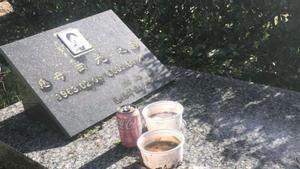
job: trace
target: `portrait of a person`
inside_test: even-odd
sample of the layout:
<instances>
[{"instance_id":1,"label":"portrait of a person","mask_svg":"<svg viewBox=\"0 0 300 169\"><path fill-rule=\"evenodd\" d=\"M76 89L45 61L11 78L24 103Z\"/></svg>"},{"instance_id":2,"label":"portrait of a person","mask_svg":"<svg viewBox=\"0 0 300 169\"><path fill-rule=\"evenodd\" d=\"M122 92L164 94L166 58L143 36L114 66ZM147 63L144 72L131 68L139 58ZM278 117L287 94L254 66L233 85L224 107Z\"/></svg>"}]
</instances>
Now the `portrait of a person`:
<instances>
[{"instance_id":1,"label":"portrait of a person","mask_svg":"<svg viewBox=\"0 0 300 169\"><path fill-rule=\"evenodd\" d=\"M74 33L67 33L66 36L66 38L70 41L73 46L73 48L79 50L79 51L83 51L86 50L84 43L80 41L80 38Z\"/></svg>"},{"instance_id":2,"label":"portrait of a person","mask_svg":"<svg viewBox=\"0 0 300 169\"><path fill-rule=\"evenodd\" d=\"M70 28L58 33L58 36L64 44L69 50L73 55L73 57L77 57L84 53L88 52L88 51L92 50L92 46L91 45L84 37L79 31L78 29Z\"/></svg>"}]
</instances>

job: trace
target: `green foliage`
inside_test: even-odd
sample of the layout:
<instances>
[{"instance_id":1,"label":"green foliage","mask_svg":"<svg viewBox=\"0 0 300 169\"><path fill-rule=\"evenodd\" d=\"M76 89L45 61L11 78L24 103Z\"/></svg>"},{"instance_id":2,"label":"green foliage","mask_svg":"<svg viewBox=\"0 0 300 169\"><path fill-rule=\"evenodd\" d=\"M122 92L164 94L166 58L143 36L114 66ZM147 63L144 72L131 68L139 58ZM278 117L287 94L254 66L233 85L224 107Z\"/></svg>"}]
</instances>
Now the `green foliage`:
<instances>
[{"instance_id":1,"label":"green foliage","mask_svg":"<svg viewBox=\"0 0 300 169\"><path fill-rule=\"evenodd\" d=\"M5 66L2 66L2 72L4 72L6 78L5 79L5 87L7 92L0 91L0 108L2 108L8 106L9 106L9 104L19 101L21 98L21 96L25 91L28 92L28 89L26 88L25 87L21 81L17 76L16 74L11 71L10 67L6 66L8 65L3 65ZM0 58L0 63L4 63L3 58ZM0 86L2 89L2 84L0 83L1 86Z\"/></svg>"},{"instance_id":2,"label":"green foliage","mask_svg":"<svg viewBox=\"0 0 300 169\"><path fill-rule=\"evenodd\" d=\"M300 58L300 33L299 12L300 2L296 0L250 0L246 1L230 0L151 0L133 0L129 1L123 0L85 0L79 1L71 0L67 1L61 0L44 1L36 0L12 0L13 4L17 13L27 18L26 24L21 25L28 32L20 32L23 34L12 33L6 37L13 36L20 38L98 13L110 9L117 13L121 18L142 40L160 60L165 63L213 73L273 85L290 89L300 90L299 68Z\"/></svg>"}]
</instances>

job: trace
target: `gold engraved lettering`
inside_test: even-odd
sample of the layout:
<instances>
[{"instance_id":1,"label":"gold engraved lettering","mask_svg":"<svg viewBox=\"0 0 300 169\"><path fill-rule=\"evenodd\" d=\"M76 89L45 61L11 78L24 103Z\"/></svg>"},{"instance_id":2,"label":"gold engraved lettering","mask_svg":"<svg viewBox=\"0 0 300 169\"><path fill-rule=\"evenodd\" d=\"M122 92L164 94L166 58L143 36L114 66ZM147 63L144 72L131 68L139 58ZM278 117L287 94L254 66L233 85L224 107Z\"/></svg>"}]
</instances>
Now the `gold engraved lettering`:
<instances>
[{"instance_id":1,"label":"gold engraved lettering","mask_svg":"<svg viewBox=\"0 0 300 169\"><path fill-rule=\"evenodd\" d=\"M80 81L79 85L82 89L86 89L87 87L85 83L81 82Z\"/></svg>"},{"instance_id":2,"label":"gold engraved lettering","mask_svg":"<svg viewBox=\"0 0 300 169\"><path fill-rule=\"evenodd\" d=\"M98 84L100 82L98 78L94 77L93 76L92 81L96 84Z\"/></svg>"},{"instance_id":3,"label":"gold engraved lettering","mask_svg":"<svg viewBox=\"0 0 300 169\"><path fill-rule=\"evenodd\" d=\"M107 58L105 58L101 61L104 63L109 64L110 62L111 61Z\"/></svg>"},{"instance_id":4,"label":"gold engraved lettering","mask_svg":"<svg viewBox=\"0 0 300 169\"><path fill-rule=\"evenodd\" d=\"M65 77L63 73L59 72L55 72L54 75L54 79L56 80L60 80L65 81Z\"/></svg>"},{"instance_id":5,"label":"gold engraved lettering","mask_svg":"<svg viewBox=\"0 0 300 169\"><path fill-rule=\"evenodd\" d=\"M154 82L150 79L148 80L146 80L144 84L138 85L136 85L128 89L118 97L114 97L113 100L116 104L119 104L123 102L132 96L141 92L145 92L144 93L148 90L145 89L147 89L149 84L153 83Z\"/></svg>"},{"instance_id":6,"label":"gold engraved lettering","mask_svg":"<svg viewBox=\"0 0 300 169\"><path fill-rule=\"evenodd\" d=\"M110 70L112 74L113 73L115 75L119 73L116 69L115 67Z\"/></svg>"},{"instance_id":7,"label":"gold engraved lettering","mask_svg":"<svg viewBox=\"0 0 300 169\"><path fill-rule=\"evenodd\" d=\"M105 78L109 77L111 78L128 69L133 66L139 62L139 60L134 60L130 61L126 61L125 64L116 65L105 73L101 75L92 77L91 79L81 81L78 85L74 86L71 86L71 87L61 91L56 96L58 101L60 101L63 99L67 99L68 97L80 92L84 90L88 90L96 85L100 85L104 84L105 80ZM119 97L120 98L115 97L114 102L118 104L129 98L130 96L134 96L134 95L139 92L137 91L146 90L141 87L134 87L131 89L129 89Z\"/></svg>"},{"instance_id":8,"label":"gold engraved lettering","mask_svg":"<svg viewBox=\"0 0 300 169\"><path fill-rule=\"evenodd\" d=\"M125 54L130 53L129 50L121 47L118 47L117 50L119 54Z\"/></svg>"},{"instance_id":9,"label":"gold engraved lettering","mask_svg":"<svg viewBox=\"0 0 300 169\"><path fill-rule=\"evenodd\" d=\"M104 83L104 79L103 76L97 76L92 79L96 80L94 82L98 84L103 84Z\"/></svg>"},{"instance_id":10,"label":"gold engraved lettering","mask_svg":"<svg viewBox=\"0 0 300 169\"><path fill-rule=\"evenodd\" d=\"M114 101L117 105L118 104L122 103L122 101L116 98L113 98L113 103Z\"/></svg>"},{"instance_id":11,"label":"gold engraved lettering","mask_svg":"<svg viewBox=\"0 0 300 169\"><path fill-rule=\"evenodd\" d=\"M75 67L79 73L81 73L88 69L86 65L82 63L77 63L75 66Z\"/></svg>"},{"instance_id":12,"label":"gold engraved lettering","mask_svg":"<svg viewBox=\"0 0 300 169\"><path fill-rule=\"evenodd\" d=\"M87 81L85 81L87 88L93 87L92 86L93 84L91 82Z\"/></svg>"},{"instance_id":13,"label":"gold engraved lettering","mask_svg":"<svg viewBox=\"0 0 300 169\"><path fill-rule=\"evenodd\" d=\"M104 58L100 55L99 55L97 56L96 56L95 60L97 65L103 64L102 63L102 59Z\"/></svg>"},{"instance_id":14,"label":"gold engraved lettering","mask_svg":"<svg viewBox=\"0 0 300 169\"><path fill-rule=\"evenodd\" d=\"M68 93L67 92L63 90L62 92L61 90L59 94L64 98L68 98Z\"/></svg>"},{"instance_id":15,"label":"gold engraved lettering","mask_svg":"<svg viewBox=\"0 0 300 169\"><path fill-rule=\"evenodd\" d=\"M113 72L112 73L110 69L109 71L108 69L107 74L109 77L114 77L114 73Z\"/></svg>"},{"instance_id":16,"label":"gold engraved lettering","mask_svg":"<svg viewBox=\"0 0 300 169\"><path fill-rule=\"evenodd\" d=\"M126 61L126 65L127 67L131 67L132 66L129 61Z\"/></svg>"},{"instance_id":17,"label":"gold engraved lettering","mask_svg":"<svg viewBox=\"0 0 300 169\"><path fill-rule=\"evenodd\" d=\"M123 71L127 69L126 66L127 65L121 64L120 67L121 70Z\"/></svg>"},{"instance_id":18,"label":"gold engraved lettering","mask_svg":"<svg viewBox=\"0 0 300 169\"><path fill-rule=\"evenodd\" d=\"M127 89L126 92L122 93L120 97L118 98L114 98L113 101L118 104L121 103L125 100L132 96L134 96L134 92L135 94L134 90L130 89Z\"/></svg>"},{"instance_id":19,"label":"gold engraved lettering","mask_svg":"<svg viewBox=\"0 0 300 169\"><path fill-rule=\"evenodd\" d=\"M77 87L71 86L70 88L75 94L79 92L79 89Z\"/></svg>"},{"instance_id":20,"label":"gold engraved lettering","mask_svg":"<svg viewBox=\"0 0 300 169\"><path fill-rule=\"evenodd\" d=\"M63 99L61 95L56 93L55 95L57 99L57 101L59 101L63 100Z\"/></svg>"},{"instance_id":21,"label":"gold engraved lettering","mask_svg":"<svg viewBox=\"0 0 300 169\"><path fill-rule=\"evenodd\" d=\"M46 90L50 89L52 85L50 82L44 79L39 79L38 84L41 90L45 91Z\"/></svg>"},{"instance_id":22,"label":"gold engraved lettering","mask_svg":"<svg viewBox=\"0 0 300 169\"><path fill-rule=\"evenodd\" d=\"M120 73L121 71L122 73L122 70L119 65L114 66L116 67L116 71Z\"/></svg>"},{"instance_id":23,"label":"gold engraved lettering","mask_svg":"<svg viewBox=\"0 0 300 169\"><path fill-rule=\"evenodd\" d=\"M68 88L67 87L66 92L68 95L73 95L74 93L72 89L73 88Z\"/></svg>"},{"instance_id":24,"label":"gold engraved lettering","mask_svg":"<svg viewBox=\"0 0 300 169\"><path fill-rule=\"evenodd\" d=\"M140 44L139 46L138 42L133 42L133 41L129 43L132 50L140 49Z\"/></svg>"},{"instance_id":25,"label":"gold engraved lettering","mask_svg":"<svg viewBox=\"0 0 300 169\"><path fill-rule=\"evenodd\" d=\"M126 61L126 63L124 64L119 65L117 64L112 68L108 70L107 71L106 75L109 77L111 77L111 78L120 73L132 67L140 61L138 60L134 60L132 61Z\"/></svg>"},{"instance_id":26,"label":"gold engraved lettering","mask_svg":"<svg viewBox=\"0 0 300 169\"><path fill-rule=\"evenodd\" d=\"M66 89L59 92L59 94L56 94L56 97L58 101L61 101L62 99L66 99L71 96L80 92L84 90L88 90L95 86L96 84L98 85L102 85L105 81L104 76L102 75L98 76L96 76L92 78L89 80L82 80L79 84L78 82L78 86L72 86Z\"/></svg>"},{"instance_id":27,"label":"gold engraved lettering","mask_svg":"<svg viewBox=\"0 0 300 169\"><path fill-rule=\"evenodd\" d=\"M100 64L107 63L105 64L109 63L109 59L104 57L99 54L99 55L95 57L96 65L102 65Z\"/></svg>"}]
</instances>

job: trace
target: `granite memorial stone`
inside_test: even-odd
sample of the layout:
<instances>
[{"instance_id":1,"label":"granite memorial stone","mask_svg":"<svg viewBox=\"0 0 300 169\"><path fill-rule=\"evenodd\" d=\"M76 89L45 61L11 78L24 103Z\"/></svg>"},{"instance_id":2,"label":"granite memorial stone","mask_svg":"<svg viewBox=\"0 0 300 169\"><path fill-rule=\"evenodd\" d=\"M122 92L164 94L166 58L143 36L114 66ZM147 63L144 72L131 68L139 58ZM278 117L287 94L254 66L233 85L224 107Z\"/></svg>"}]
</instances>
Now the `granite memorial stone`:
<instances>
[{"instance_id":1,"label":"granite memorial stone","mask_svg":"<svg viewBox=\"0 0 300 169\"><path fill-rule=\"evenodd\" d=\"M35 97L40 103L68 136L73 136L77 134L112 114L113 114L120 105L131 103L141 98L169 82L172 78L171 74L147 48L129 29L118 17L113 11L110 10L69 24L5 45L0 48L2 53L11 65L34 93Z\"/></svg>"}]
</instances>

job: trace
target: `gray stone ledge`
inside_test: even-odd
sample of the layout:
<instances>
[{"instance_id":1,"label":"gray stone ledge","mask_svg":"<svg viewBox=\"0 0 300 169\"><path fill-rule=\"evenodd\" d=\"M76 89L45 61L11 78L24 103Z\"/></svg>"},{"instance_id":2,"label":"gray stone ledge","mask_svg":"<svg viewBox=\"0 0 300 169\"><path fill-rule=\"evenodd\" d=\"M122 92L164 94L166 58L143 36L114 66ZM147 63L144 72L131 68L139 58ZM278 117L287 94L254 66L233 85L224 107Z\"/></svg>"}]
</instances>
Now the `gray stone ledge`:
<instances>
[{"instance_id":1,"label":"gray stone ledge","mask_svg":"<svg viewBox=\"0 0 300 169\"><path fill-rule=\"evenodd\" d=\"M184 162L180 168L209 168L213 169L236 168L241 169L245 168L262 169L277 168L300 169L300 94L296 92L222 77L183 69L172 68L177 77L176 81L138 102L140 108L151 102L165 99L178 101L184 105L185 109L184 118L187 122L186 139ZM138 149L126 149L119 144L119 137L115 117L110 118L77 137L70 140L66 138L61 134L36 121L29 120L23 112L22 103L0 110L0 140L12 146L23 153L28 157L48 168L59 168L63 169L72 168L90 169L88 168L142 168Z\"/></svg>"}]
</instances>

